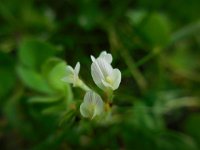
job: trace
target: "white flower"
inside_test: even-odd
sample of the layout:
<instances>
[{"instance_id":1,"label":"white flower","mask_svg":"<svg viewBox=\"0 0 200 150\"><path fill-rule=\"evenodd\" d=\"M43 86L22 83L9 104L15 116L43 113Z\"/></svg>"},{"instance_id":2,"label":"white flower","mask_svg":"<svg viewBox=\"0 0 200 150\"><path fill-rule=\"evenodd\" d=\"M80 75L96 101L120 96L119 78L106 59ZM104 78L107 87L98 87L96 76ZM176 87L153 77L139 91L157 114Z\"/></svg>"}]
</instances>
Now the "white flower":
<instances>
[{"instance_id":1,"label":"white flower","mask_svg":"<svg viewBox=\"0 0 200 150\"><path fill-rule=\"evenodd\" d=\"M96 85L103 90L107 90L108 88L114 90L116 90L118 88L121 81L121 73L119 69L113 69L111 65L112 59L112 55L107 53L108 52L103 51L97 59L95 59L92 55L91 58L93 62L91 66L91 71L92 77Z\"/></svg>"},{"instance_id":2,"label":"white flower","mask_svg":"<svg viewBox=\"0 0 200 150\"><path fill-rule=\"evenodd\" d=\"M80 68L80 64L78 61L74 69L70 66L68 65L67 64L66 70L67 76L62 79L62 81L69 83L72 83L74 87L75 86L78 86L79 85L81 80L80 80L78 75L79 75Z\"/></svg>"},{"instance_id":3,"label":"white flower","mask_svg":"<svg viewBox=\"0 0 200 150\"><path fill-rule=\"evenodd\" d=\"M84 99L81 105L80 106L80 112L82 116L86 118L90 118L93 119L94 117L99 115L103 113L104 111L104 103L101 98L98 94L92 91L89 91L85 94Z\"/></svg>"}]
</instances>

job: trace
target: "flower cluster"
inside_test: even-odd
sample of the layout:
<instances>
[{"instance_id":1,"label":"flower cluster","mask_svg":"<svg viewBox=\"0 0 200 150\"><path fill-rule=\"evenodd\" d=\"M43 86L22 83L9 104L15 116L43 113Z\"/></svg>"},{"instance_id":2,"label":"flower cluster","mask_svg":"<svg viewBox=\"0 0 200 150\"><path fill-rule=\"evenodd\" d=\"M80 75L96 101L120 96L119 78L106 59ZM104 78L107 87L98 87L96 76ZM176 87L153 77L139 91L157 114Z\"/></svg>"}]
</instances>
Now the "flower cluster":
<instances>
[{"instance_id":1,"label":"flower cluster","mask_svg":"<svg viewBox=\"0 0 200 150\"><path fill-rule=\"evenodd\" d=\"M103 114L105 110L105 106L107 106L102 99L101 96L92 90L79 78L80 65L79 61L75 66L74 70L71 66L67 65L66 70L66 75L62 80L62 81L73 84L74 87L79 87L86 91L83 101L80 106L80 112L83 117L92 119ZM97 59L93 56L91 56L92 61L91 68L91 73L93 80L97 86L105 92L105 93L116 90L119 86L121 81L121 73L119 69L115 68L113 68L111 64L113 59L111 54L110 54L105 51L101 52L101 53Z\"/></svg>"}]
</instances>

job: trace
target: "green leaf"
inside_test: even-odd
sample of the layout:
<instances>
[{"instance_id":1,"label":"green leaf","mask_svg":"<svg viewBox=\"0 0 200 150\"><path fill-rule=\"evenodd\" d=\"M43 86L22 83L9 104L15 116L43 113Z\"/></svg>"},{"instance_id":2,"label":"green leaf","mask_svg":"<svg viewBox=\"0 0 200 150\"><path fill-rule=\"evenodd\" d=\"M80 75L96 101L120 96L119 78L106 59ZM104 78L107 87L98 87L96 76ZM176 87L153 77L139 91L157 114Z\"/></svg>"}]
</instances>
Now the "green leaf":
<instances>
[{"instance_id":1,"label":"green leaf","mask_svg":"<svg viewBox=\"0 0 200 150\"><path fill-rule=\"evenodd\" d=\"M63 112L67 107L66 105L60 104L61 105L52 106L47 108L42 111L42 114L48 115L49 114L59 114Z\"/></svg>"},{"instance_id":2,"label":"green leaf","mask_svg":"<svg viewBox=\"0 0 200 150\"><path fill-rule=\"evenodd\" d=\"M156 116L154 113L152 108L150 107L149 107L142 102L139 102L135 103L133 110L133 116L134 120L133 120L135 125L143 130L161 130L165 127L163 127L163 123L161 117L162 116Z\"/></svg>"},{"instance_id":3,"label":"green leaf","mask_svg":"<svg viewBox=\"0 0 200 150\"><path fill-rule=\"evenodd\" d=\"M187 133L195 139L195 140L198 144L200 147L200 132L199 128L200 124L200 114L196 113L194 113L188 117L185 121L184 126L184 128L186 132Z\"/></svg>"},{"instance_id":4,"label":"green leaf","mask_svg":"<svg viewBox=\"0 0 200 150\"><path fill-rule=\"evenodd\" d=\"M51 103L56 102L60 100L61 100L61 96L57 95L50 95L48 96L38 96L32 97L27 101L30 103Z\"/></svg>"},{"instance_id":5,"label":"green leaf","mask_svg":"<svg viewBox=\"0 0 200 150\"><path fill-rule=\"evenodd\" d=\"M66 77L66 64L63 60L62 62L58 63L49 71L48 78L49 83L54 89L63 91L66 87L67 84L61 80L65 75ZM49 62L50 64L52 63L50 62Z\"/></svg>"},{"instance_id":6,"label":"green leaf","mask_svg":"<svg viewBox=\"0 0 200 150\"><path fill-rule=\"evenodd\" d=\"M10 56L4 53L0 52L0 84L1 82L0 87L0 99L10 92L10 91L13 87L15 83L16 79L14 69L14 63L12 57L8 57Z\"/></svg>"},{"instance_id":7,"label":"green leaf","mask_svg":"<svg viewBox=\"0 0 200 150\"><path fill-rule=\"evenodd\" d=\"M73 98L73 96L70 85L66 83L65 83L61 80L65 75L66 77L66 62L58 58L50 58L43 64L42 68L42 72L43 76L47 79L48 83L51 87L53 89L58 91L62 93L62 94L69 103Z\"/></svg>"},{"instance_id":8,"label":"green leaf","mask_svg":"<svg viewBox=\"0 0 200 150\"><path fill-rule=\"evenodd\" d=\"M168 132L161 133L159 137L158 135L157 142L159 149L168 150L196 150L198 149L196 144L191 137L188 136L184 134L168 131Z\"/></svg>"},{"instance_id":9,"label":"green leaf","mask_svg":"<svg viewBox=\"0 0 200 150\"><path fill-rule=\"evenodd\" d=\"M25 85L30 88L36 91L44 93L52 93L52 91L48 86L48 85L41 75L35 71L31 69L27 68L23 66L18 66L17 68L17 72L19 76Z\"/></svg>"},{"instance_id":10,"label":"green leaf","mask_svg":"<svg viewBox=\"0 0 200 150\"><path fill-rule=\"evenodd\" d=\"M140 29L144 36L152 46L165 46L170 40L170 25L166 17L163 15L155 13L153 13L148 17L146 21L145 21L141 24Z\"/></svg>"},{"instance_id":11,"label":"green leaf","mask_svg":"<svg viewBox=\"0 0 200 150\"><path fill-rule=\"evenodd\" d=\"M135 25L139 25L143 20L147 14L147 12L143 10L131 10L127 12L127 16L129 19L131 24Z\"/></svg>"},{"instance_id":12,"label":"green leaf","mask_svg":"<svg viewBox=\"0 0 200 150\"><path fill-rule=\"evenodd\" d=\"M9 92L14 85L15 81L14 73L8 69L0 69L0 84L1 82L0 87L0 98L6 94L9 93Z\"/></svg>"},{"instance_id":13,"label":"green leaf","mask_svg":"<svg viewBox=\"0 0 200 150\"><path fill-rule=\"evenodd\" d=\"M73 121L74 118L76 114L76 111L72 109L73 110L69 110L62 116L61 120L60 118L59 126L64 125L65 127L66 123L70 123L69 122Z\"/></svg>"},{"instance_id":14,"label":"green leaf","mask_svg":"<svg viewBox=\"0 0 200 150\"><path fill-rule=\"evenodd\" d=\"M39 12L39 11L34 9L30 6L25 5L21 10L21 14L20 15L22 20L24 24L28 28L33 28L42 30L42 29L46 31L47 29L47 31L51 31L56 28L55 23L53 19L54 19L54 15L52 11L47 9L43 12ZM47 14L48 12L49 14L49 15ZM46 15L45 13L46 10Z\"/></svg>"},{"instance_id":15,"label":"green leaf","mask_svg":"<svg viewBox=\"0 0 200 150\"><path fill-rule=\"evenodd\" d=\"M192 107L199 107L200 105L199 99L197 97L193 96L179 96L177 91L161 91L163 92L158 92L156 97L153 99L155 100L154 105L154 111L158 113L159 114L165 114L172 111L177 110L181 108Z\"/></svg>"},{"instance_id":16,"label":"green leaf","mask_svg":"<svg viewBox=\"0 0 200 150\"><path fill-rule=\"evenodd\" d=\"M47 77L48 79L48 76L52 69L59 63L65 62L61 59L56 57L52 57L52 58L47 59L42 66L42 73L46 79Z\"/></svg>"},{"instance_id":17,"label":"green leaf","mask_svg":"<svg viewBox=\"0 0 200 150\"><path fill-rule=\"evenodd\" d=\"M46 42L41 41L34 39L24 39L20 44L18 53L19 59L22 64L31 68L38 69L40 69L41 65L49 58L53 56L55 53L56 48L54 47L50 44Z\"/></svg>"},{"instance_id":18,"label":"green leaf","mask_svg":"<svg viewBox=\"0 0 200 150\"><path fill-rule=\"evenodd\" d=\"M198 54L194 53L191 53L191 51L190 47L187 47L186 44L184 44L178 45L177 43L177 47L176 51L175 51L168 56L172 59L168 60L165 60L170 64L173 69L184 73L187 74L196 73L194 72L198 73L197 72L196 70L200 67L198 66L199 64L199 59Z\"/></svg>"}]
</instances>

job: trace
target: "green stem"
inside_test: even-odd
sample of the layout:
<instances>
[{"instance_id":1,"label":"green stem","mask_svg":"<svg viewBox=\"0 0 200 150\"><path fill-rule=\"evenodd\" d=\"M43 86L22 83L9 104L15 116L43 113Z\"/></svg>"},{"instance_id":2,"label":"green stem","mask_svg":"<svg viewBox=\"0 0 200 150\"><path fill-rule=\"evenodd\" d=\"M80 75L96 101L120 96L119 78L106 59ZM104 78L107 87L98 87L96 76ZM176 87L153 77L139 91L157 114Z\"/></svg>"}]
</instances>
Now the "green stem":
<instances>
[{"instance_id":1,"label":"green stem","mask_svg":"<svg viewBox=\"0 0 200 150\"><path fill-rule=\"evenodd\" d=\"M91 91L91 90L81 79L80 82L79 87L85 91Z\"/></svg>"},{"instance_id":2,"label":"green stem","mask_svg":"<svg viewBox=\"0 0 200 150\"><path fill-rule=\"evenodd\" d=\"M113 91L109 89L106 91L106 100L108 103L112 103L113 99Z\"/></svg>"},{"instance_id":3,"label":"green stem","mask_svg":"<svg viewBox=\"0 0 200 150\"><path fill-rule=\"evenodd\" d=\"M161 50L159 47L155 47L152 52L141 59L141 60L136 63L136 67L138 67L144 64L162 51Z\"/></svg>"}]
</instances>

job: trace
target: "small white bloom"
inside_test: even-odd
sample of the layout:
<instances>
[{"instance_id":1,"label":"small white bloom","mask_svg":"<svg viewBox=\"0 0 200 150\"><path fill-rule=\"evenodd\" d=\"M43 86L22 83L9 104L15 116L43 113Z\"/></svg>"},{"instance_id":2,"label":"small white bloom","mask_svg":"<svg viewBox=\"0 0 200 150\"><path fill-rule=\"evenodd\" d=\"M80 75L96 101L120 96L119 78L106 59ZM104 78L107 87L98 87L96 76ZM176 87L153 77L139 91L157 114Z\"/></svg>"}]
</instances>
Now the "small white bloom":
<instances>
[{"instance_id":1,"label":"small white bloom","mask_svg":"<svg viewBox=\"0 0 200 150\"><path fill-rule=\"evenodd\" d=\"M92 91L89 91L85 94L84 99L81 105L80 106L80 112L82 116L86 118L90 118L93 119L94 117L99 115L103 113L104 109L104 103L101 98L98 94Z\"/></svg>"},{"instance_id":2,"label":"small white bloom","mask_svg":"<svg viewBox=\"0 0 200 150\"><path fill-rule=\"evenodd\" d=\"M121 81L121 73L119 69L113 69L111 65L112 59L112 55L104 51L100 55L97 59L92 56L91 57L91 58L93 62L91 66L91 71L92 77L96 85L103 90L105 90L109 88L113 90L116 90L118 88Z\"/></svg>"},{"instance_id":3,"label":"small white bloom","mask_svg":"<svg viewBox=\"0 0 200 150\"><path fill-rule=\"evenodd\" d=\"M66 70L67 76L62 79L62 81L69 83L72 83L74 87L75 85L76 87L79 83L80 85L80 80L78 75L79 75L80 68L80 64L78 61L74 69L70 66L68 65L67 64Z\"/></svg>"}]
</instances>

